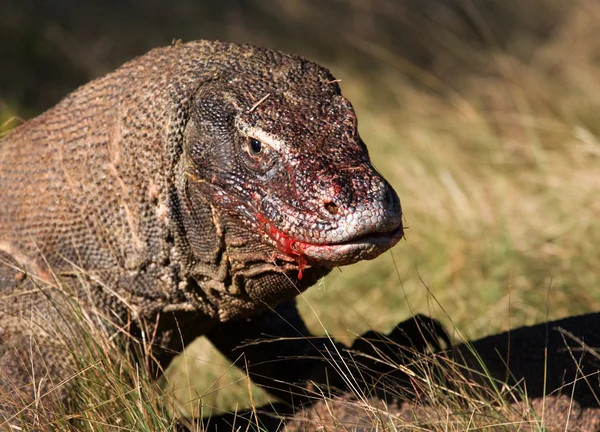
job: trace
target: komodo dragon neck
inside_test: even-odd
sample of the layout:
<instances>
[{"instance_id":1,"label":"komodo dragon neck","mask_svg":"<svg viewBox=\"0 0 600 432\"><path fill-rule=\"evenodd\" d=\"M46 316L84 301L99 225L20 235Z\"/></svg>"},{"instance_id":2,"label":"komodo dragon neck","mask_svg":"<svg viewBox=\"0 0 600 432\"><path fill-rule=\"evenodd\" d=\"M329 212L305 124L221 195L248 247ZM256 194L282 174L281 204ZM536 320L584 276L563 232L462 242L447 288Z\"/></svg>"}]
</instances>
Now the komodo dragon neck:
<instances>
[{"instance_id":1,"label":"komodo dragon neck","mask_svg":"<svg viewBox=\"0 0 600 432\"><path fill-rule=\"evenodd\" d=\"M80 270L101 287L109 307L122 313L133 307L136 314L150 318L154 313L183 310L200 312L212 319L226 320L254 312L287 299L310 286L333 267L373 258L395 244L402 234L400 205L396 194L371 166L366 149L356 131L356 118L349 102L341 96L337 82L326 69L301 58L250 46L210 42L198 42L157 49L76 90L55 107L9 133L0 144L0 249L25 263L36 275L48 278L51 272L65 277Z\"/></svg>"}]
</instances>

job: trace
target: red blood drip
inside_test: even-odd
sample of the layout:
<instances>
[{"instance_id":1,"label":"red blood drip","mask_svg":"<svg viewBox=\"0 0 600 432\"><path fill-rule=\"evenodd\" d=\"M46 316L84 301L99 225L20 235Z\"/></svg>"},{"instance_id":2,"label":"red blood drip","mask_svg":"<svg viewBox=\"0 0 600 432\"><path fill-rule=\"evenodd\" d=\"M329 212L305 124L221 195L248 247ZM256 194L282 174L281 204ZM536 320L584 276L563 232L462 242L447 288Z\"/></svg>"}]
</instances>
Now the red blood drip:
<instances>
[{"instance_id":1,"label":"red blood drip","mask_svg":"<svg viewBox=\"0 0 600 432\"><path fill-rule=\"evenodd\" d=\"M257 215L257 219L261 222L261 230L265 231L269 237L275 241L279 250L294 259L298 266L298 279L302 279L303 275L303 271L307 264L307 260L303 254L304 245L303 242L299 242L275 227L261 215Z\"/></svg>"},{"instance_id":2,"label":"red blood drip","mask_svg":"<svg viewBox=\"0 0 600 432\"><path fill-rule=\"evenodd\" d=\"M303 271L306 266L307 263L305 258L302 256L295 256L294 258L296 261L298 265L298 278L299 280L302 279L303 275Z\"/></svg>"}]
</instances>

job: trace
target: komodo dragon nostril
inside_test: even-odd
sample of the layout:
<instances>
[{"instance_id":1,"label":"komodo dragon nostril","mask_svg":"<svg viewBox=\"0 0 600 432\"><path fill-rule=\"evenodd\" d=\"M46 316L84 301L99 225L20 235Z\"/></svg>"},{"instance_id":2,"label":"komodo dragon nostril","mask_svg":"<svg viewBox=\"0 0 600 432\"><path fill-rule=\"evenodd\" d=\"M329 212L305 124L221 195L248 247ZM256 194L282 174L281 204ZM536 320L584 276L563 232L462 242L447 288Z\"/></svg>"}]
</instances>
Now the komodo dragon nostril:
<instances>
[{"instance_id":1,"label":"komodo dragon nostril","mask_svg":"<svg viewBox=\"0 0 600 432\"><path fill-rule=\"evenodd\" d=\"M330 214L335 215L338 213L339 209L338 205L337 205L333 202L329 201L324 204L324 206L325 210L330 213Z\"/></svg>"}]
</instances>

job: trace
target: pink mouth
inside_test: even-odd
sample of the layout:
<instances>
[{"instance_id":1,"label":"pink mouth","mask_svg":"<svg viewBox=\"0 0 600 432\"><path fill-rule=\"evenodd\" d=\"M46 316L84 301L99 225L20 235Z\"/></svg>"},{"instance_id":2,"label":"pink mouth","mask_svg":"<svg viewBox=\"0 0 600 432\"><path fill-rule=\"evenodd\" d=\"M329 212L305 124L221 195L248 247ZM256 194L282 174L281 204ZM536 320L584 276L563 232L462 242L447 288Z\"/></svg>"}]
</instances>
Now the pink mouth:
<instances>
[{"instance_id":1,"label":"pink mouth","mask_svg":"<svg viewBox=\"0 0 600 432\"><path fill-rule=\"evenodd\" d=\"M298 265L298 279L302 279L304 269L308 263L325 264L332 267L351 264L361 260L373 259L392 247L403 237L403 229L401 225L389 233L372 233L357 237L345 242L332 244L315 244L305 242L295 239L264 220L262 229L276 244L279 251L295 260Z\"/></svg>"}]
</instances>

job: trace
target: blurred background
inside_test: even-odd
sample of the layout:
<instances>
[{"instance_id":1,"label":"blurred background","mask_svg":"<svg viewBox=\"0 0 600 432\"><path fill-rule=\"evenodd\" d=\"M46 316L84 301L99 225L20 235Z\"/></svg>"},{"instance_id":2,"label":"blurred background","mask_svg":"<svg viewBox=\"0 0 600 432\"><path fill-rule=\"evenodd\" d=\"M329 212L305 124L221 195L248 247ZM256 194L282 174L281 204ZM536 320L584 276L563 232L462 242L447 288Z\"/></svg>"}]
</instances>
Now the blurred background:
<instances>
[{"instance_id":1,"label":"blurred background","mask_svg":"<svg viewBox=\"0 0 600 432\"><path fill-rule=\"evenodd\" d=\"M600 0L171 0L80 1L72 0L2 0L0 7L0 124L6 130L54 105L70 91L154 47L170 44L175 40L215 39L251 43L303 55L330 68L358 113L360 133L370 149L374 165L388 178L402 199L407 228L405 241L374 261L335 270L298 301L314 333L325 332L346 343L369 328L388 332L396 323L417 312L435 316L446 324L456 337L479 337L513 327L600 309ZM204 341L197 342L169 372L169 384L182 400L203 398L205 413L214 405L222 408L249 399L245 383L233 390L240 376L227 372L227 363Z\"/></svg>"}]
</instances>

